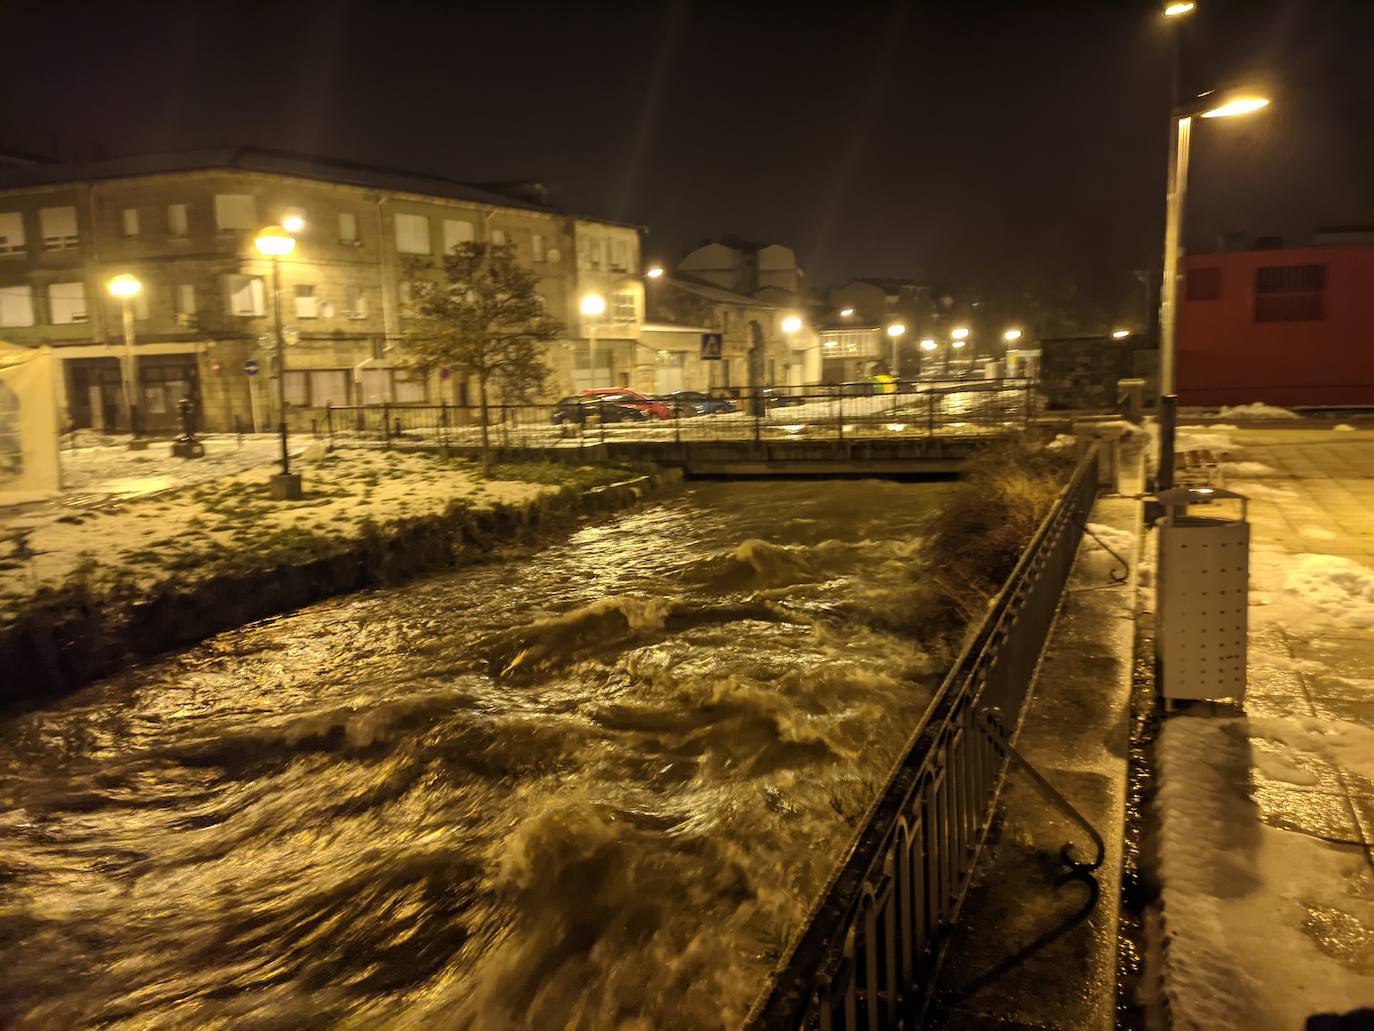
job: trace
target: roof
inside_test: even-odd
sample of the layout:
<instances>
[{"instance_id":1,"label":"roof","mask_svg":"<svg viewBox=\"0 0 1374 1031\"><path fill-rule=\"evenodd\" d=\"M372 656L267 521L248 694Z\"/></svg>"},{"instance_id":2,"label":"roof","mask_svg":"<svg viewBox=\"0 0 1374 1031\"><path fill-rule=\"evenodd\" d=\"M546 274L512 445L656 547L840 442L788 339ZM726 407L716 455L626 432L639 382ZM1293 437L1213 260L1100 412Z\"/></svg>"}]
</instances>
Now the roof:
<instances>
[{"instance_id":1,"label":"roof","mask_svg":"<svg viewBox=\"0 0 1374 1031\"><path fill-rule=\"evenodd\" d=\"M680 274L665 277L665 282L684 291L714 302L773 309L779 306L765 300L733 291Z\"/></svg>"},{"instance_id":2,"label":"roof","mask_svg":"<svg viewBox=\"0 0 1374 1031\"><path fill-rule=\"evenodd\" d=\"M133 155L79 163L41 163L0 167L0 189L115 179L193 171L233 170L281 175L324 182L438 197L510 209L569 215L550 205L529 199L539 192L532 183L489 184L485 187L466 184L430 174L368 166L341 159L319 157L265 149L233 147ZM595 221L629 225L597 217Z\"/></svg>"}]
</instances>

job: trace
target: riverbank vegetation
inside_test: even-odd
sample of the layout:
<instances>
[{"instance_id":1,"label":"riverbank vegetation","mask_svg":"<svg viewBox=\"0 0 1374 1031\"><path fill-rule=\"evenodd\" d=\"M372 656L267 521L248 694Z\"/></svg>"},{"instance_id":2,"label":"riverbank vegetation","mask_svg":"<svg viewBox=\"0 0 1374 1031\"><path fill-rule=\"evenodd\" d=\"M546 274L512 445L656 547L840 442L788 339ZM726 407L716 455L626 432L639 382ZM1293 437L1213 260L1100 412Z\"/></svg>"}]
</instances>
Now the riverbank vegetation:
<instances>
[{"instance_id":1,"label":"riverbank vegetation","mask_svg":"<svg viewBox=\"0 0 1374 1031\"><path fill-rule=\"evenodd\" d=\"M1074 461L1072 451L1047 449L1035 436L1019 435L984 448L968 461L964 478L929 522L921 549L923 580L931 625L927 631L951 632L980 619L1014 568L1022 552L1068 480Z\"/></svg>"}]
</instances>

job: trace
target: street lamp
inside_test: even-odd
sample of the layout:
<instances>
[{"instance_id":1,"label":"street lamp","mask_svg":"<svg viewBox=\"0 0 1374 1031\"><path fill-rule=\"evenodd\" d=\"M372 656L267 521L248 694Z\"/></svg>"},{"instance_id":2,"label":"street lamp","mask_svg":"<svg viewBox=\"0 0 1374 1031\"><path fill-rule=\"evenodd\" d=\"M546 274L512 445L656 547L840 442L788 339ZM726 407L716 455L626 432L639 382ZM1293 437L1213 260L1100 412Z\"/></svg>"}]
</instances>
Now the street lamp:
<instances>
[{"instance_id":1,"label":"street lamp","mask_svg":"<svg viewBox=\"0 0 1374 1031\"><path fill-rule=\"evenodd\" d=\"M580 301L580 311L583 316L593 320L589 325L588 334L588 377L595 377L595 336L601 317L606 312L606 300L601 294L586 294Z\"/></svg>"},{"instance_id":2,"label":"street lamp","mask_svg":"<svg viewBox=\"0 0 1374 1031\"><path fill-rule=\"evenodd\" d=\"M662 277L665 273L664 267L656 264L649 267L645 273L646 277L652 279L657 279Z\"/></svg>"},{"instance_id":3,"label":"street lamp","mask_svg":"<svg viewBox=\"0 0 1374 1031\"><path fill-rule=\"evenodd\" d=\"M906 326L901 323L893 323L888 325L886 331L892 342L892 355L891 374L895 380L898 375L898 341L906 332Z\"/></svg>"},{"instance_id":4,"label":"street lamp","mask_svg":"<svg viewBox=\"0 0 1374 1031\"><path fill-rule=\"evenodd\" d=\"M935 340L930 338L922 339L919 345L921 350L927 352L935 351L938 345Z\"/></svg>"},{"instance_id":5,"label":"street lamp","mask_svg":"<svg viewBox=\"0 0 1374 1031\"><path fill-rule=\"evenodd\" d=\"M1192 12L1197 5L1193 2L1174 2L1166 6L1163 13L1166 17L1175 18Z\"/></svg>"},{"instance_id":6,"label":"street lamp","mask_svg":"<svg viewBox=\"0 0 1374 1031\"><path fill-rule=\"evenodd\" d=\"M1016 343L1021 339L1023 334L1021 329L1017 328L1009 328L1003 334L1003 341L1009 344Z\"/></svg>"},{"instance_id":7,"label":"street lamp","mask_svg":"<svg viewBox=\"0 0 1374 1031\"><path fill-rule=\"evenodd\" d=\"M290 473L286 413L285 388L285 352L279 259L292 253L297 242L284 227L274 225L262 229L255 238L255 246L261 254L271 259L273 274L273 294L276 340L277 390L278 396L281 473L271 478L271 496L277 500L297 500L301 498L300 475Z\"/></svg>"},{"instance_id":8,"label":"street lamp","mask_svg":"<svg viewBox=\"0 0 1374 1031\"><path fill-rule=\"evenodd\" d=\"M1130 336L1131 332L1127 329L1115 329L1112 333L1112 337L1115 339L1124 339Z\"/></svg>"},{"instance_id":9,"label":"street lamp","mask_svg":"<svg viewBox=\"0 0 1374 1031\"><path fill-rule=\"evenodd\" d=\"M138 387L138 381L134 349L135 335L132 301L142 290L141 280L131 274L120 274L110 279L107 284L108 293L120 300L122 308L122 320L125 351L123 365L124 392L129 416L131 435L130 450L142 450L147 447L140 439L139 417L138 406L135 399Z\"/></svg>"},{"instance_id":10,"label":"street lamp","mask_svg":"<svg viewBox=\"0 0 1374 1031\"><path fill-rule=\"evenodd\" d=\"M291 213L284 216L281 222L281 226L287 233L294 234L298 234L302 232L305 226L305 220L302 214L296 213Z\"/></svg>"},{"instance_id":11,"label":"street lamp","mask_svg":"<svg viewBox=\"0 0 1374 1031\"><path fill-rule=\"evenodd\" d=\"M850 318L854 316L856 310L852 307L845 307L839 310L839 314L841 318Z\"/></svg>"},{"instance_id":12,"label":"street lamp","mask_svg":"<svg viewBox=\"0 0 1374 1031\"><path fill-rule=\"evenodd\" d=\"M1187 185L1192 122L1195 117L1211 119L1245 115L1268 107L1269 99L1252 94L1234 94L1222 100L1208 92L1190 104L1174 108L1171 116L1170 161L1168 172L1163 272L1160 305L1160 421L1157 490L1165 490L1173 487L1173 456L1175 429L1172 406L1176 398L1176 313L1180 255L1182 247L1181 234Z\"/></svg>"},{"instance_id":13,"label":"street lamp","mask_svg":"<svg viewBox=\"0 0 1374 1031\"><path fill-rule=\"evenodd\" d=\"M956 327L951 332L951 337L953 340L960 341L967 339L969 335L969 329L965 327Z\"/></svg>"},{"instance_id":14,"label":"street lamp","mask_svg":"<svg viewBox=\"0 0 1374 1031\"><path fill-rule=\"evenodd\" d=\"M782 332L789 334L793 334L799 331L802 327L802 321L798 316L792 315L784 318L781 324Z\"/></svg>"}]
</instances>

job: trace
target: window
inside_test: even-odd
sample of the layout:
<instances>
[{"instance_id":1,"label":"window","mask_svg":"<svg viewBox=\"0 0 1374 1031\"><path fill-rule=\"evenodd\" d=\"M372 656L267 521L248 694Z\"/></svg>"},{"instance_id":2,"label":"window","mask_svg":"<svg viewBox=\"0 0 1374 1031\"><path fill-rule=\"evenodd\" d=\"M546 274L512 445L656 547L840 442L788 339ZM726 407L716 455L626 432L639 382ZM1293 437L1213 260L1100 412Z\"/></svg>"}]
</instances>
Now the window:
<instances>
[{"instance_id":1,"label":"window","mask_svg":"<svg viewBox=\"0 0 1374 1031\"><path fill-rule=\"evenodd\" d=\"M591 240L589 249L591 270L600 270L603 260L603 243L601 239L597 238Z\"/></svg>"},{"instance_id":2,"label":"window","mask_svg":"<svg viewBox=\"0 0 1374 1031\"><path fill-rule=\"evenodd\" d=\"M636 299L633 292L618 292L612 295L612 322L634 322L636 318Z\"/></svg>"},{"instance_id":3,"label":"window","mask_svg":"<svg viewBox=\"0 0 1374 1031\"><path fill-rule=\"evenodd\" d=\"M266 314L264 285L261 278L245 275L232 274L224 276L225 292L225 310L229 315L245 317L260 317Z\"/></svg>"},{"instance_id":4,"label":"window","mask_svg":"<svg viewBox=\"0 0 1374 1031\"><path fill-rule=\"evenodd\" d=\"M615 271L625 271L629 268L628 259L628 248L626 242L622 240L616 240L611 242L611 268Z\"/></svg>"},{"instance_id":5,"label":"window","mask_svg":"<svg viewBox=\"0 0 1374 1031\"><path fill-rule=\"evenodd\" d=\"M356 286L348 286L346 293L346 317L353 319L363 319L367 317L368 309L367 294L363 288Z\"/></svg>"},{"instance_id":6,"label":"window","mask_svg":"<svg viewBox=\"0 0 1374 1031\"><path fill-rule=\"evenodd\" d=\"M87 312L84 281L53 283L48 288L50 322L55 325L87 322Z\"/></svg>"},{"instance_id":7,"label":"window","mask_svg":"<svg viewBox=\"0 0 1374 1031\"><path fill-rule=\"evenodd\" d=\"M24 230L22 214L18 212L5 212L0 214L0 255L7 254L23 254L26 249L26 240Z\"/></svg>"},{"instance_id":8,"label":"window","mask_svg":"<svg viewBox=\"0 0 1374 1031\"><path fill-rule=\"evenodd\" d=\"M122 231L122 235L127 238L137 237L140 233L139 214L137 208L125 208L122 212L121 225Z\"/></svg>"},{"instance_id":9,"label":"window","mask_svg":"<svg viewBox=\"0 0 1374 1031\"><path fill-rule=\"evenodd\" d=\"M472 222L466 220L444 219L443 225L445 253L450 253L459 243L474 241L474 226Z\"/></svg>"},{"instance_id":10,"label":"window","mask_svg":"<svg viewBox=\"0 0 1374 1031\"><path fill-rule=\"evenodd\" d=\"M531 235L532 261L541 263L545 262L547 258L547 254L545 244L545 240L542 234L535 233Z\"/></svg>"},{"instance_id":11,"label":"window","mask_svg":"<svg viewBox=\"0 0 1374 1031\"><path fill-rule=\"evenodd\" d=\"M294 289L295 314L298 319L314 319L318 317L318 304L315 292L315 287L311 285L297 284Z\"/></svg>"},{"instance_id":12,"label":"window","mask_svg":"<svg viewBox=\"0 0 1374 1031\"><path fill-rule=\"evenodd\" d=\"M73 248L79 243L75 207L69 206L39 209L40 225L45 250L52 251Z\"/></svg>"},{"instance_id":13,"label":"window","mask_svg":"<svg viewBox=\"0 0 1374 1031\"><path fill-rule=\"evenodd\" d=\"M309 381L307 372L289 369L284 373L282 385L286 405L300 407L309 406Z\"/></svg>"},{"instance_id":14,"label":"window","mask_svg":"<svg viewBox=\"0 0 1374 1031\"><path fill-rule=\"evenodd\" d=\"M1305 265L1261 267L1256 270L1255 283L1254 316L1256 322L1318 321L1324 318L1324 297L1326 278L1326 265L1310 264Z\"/></svg>"},{"instance_id":15,"label":"window","mask_svg":"<svg viewBox=\"0 0 1374 1031\"><path fill-rule=\"evenodd\" d=\"M422 402L426 400L425 379L424 374L420 371L393 369L393 399L398 402Z\"/></svg>"},{"instance_id":16,"label":"window","mask_svg":"<svg viewBox=\"0 0 1374 1031\"><path fill-rule=\"evenodd\" d=\"M187 204L172 204L167 207L168 235L174 239L185 239L188 235Z\"/></svg>"},{"instance_id":17,"label":"window","mask_svg":"<svg viewBox=\"0 0 1374 1031\"><path fill-rule=\"evenodd\" d=\"M427 217L418 215L399 213L395 216L396 247L400 253L426 255L431 254L430 223Z\"/></svg>"},{"instance_id":18,"label":"window","mask_svg":"<svg viewBox=\"0 0 1374 1031\"><path fill-rule=\"evenodd\" d=\"M414 317L413 302L413 283L408 280L402 280L398 287L398 310L401 317L408 318Z\"/></svg>"},{"instance_id":19,"label":"window","mask_svg":"<svg viewBox=\"0 0 1374 1031\"><path fill-rule=\"evenodd\" d=\"M149 319L149 300L152 288L145 282L143 289L132 298L131 307L136 321L145 321Z\"/></svg>"},{"instance_id":20,"label":"window","mask_svg":"<svg viewBox=\"0 0 1374 1031\"><path fill-rule=\"evenodd\" d=\"M347 370L288 370L285 375L283 385L288 405L308 407L324 407L328 405L346 405L348 401L348 389L349 375Z\"/></svg>"},{"instance_id":21,"label":"window","mask_svg":"<svg viewBox=\"0 0 1374 1031\"><path fill-rule=\"evenodd\" d=\"M34 326L32 288L28 285L11 285L9 286L0 286L0 327Z\"/></svg>"},{"instance_id":22,"label":"window","mask_svg":"<svg viewBox=\"0 0 1374 1031\"><path fill-rule=\"evenodd\" d=\"M198 311L196 290L194 284L178 284L175 289L176 310L179 315L195 315Z\"/></svg>"},{"instance_id":23,"label":"window","mask_svg":"<svg viewBox=\"0 0 1374 1031\"><path fill-rule=\"evenodd\" d=\"M255 199L252 195L234 194L216 194L214 200L215 219L218 230L254 230L259 228Z\"/></svg>"},{"instance_id":24,"label":"window","mask_svg":"<svg viewBox=\"0 0 1374 1031\"><path fill-rule=\"evenodd\" d=\"M1220 299L1220 267L1195 267L1187 270L1185 277L1185 293L1187 301L1207 301Z\"/></svg>"},{"instance_id":25,"label":"window","mask_svg":"<svg viewBox=\"0 0 1374 1031\"><path fill-rule=\"evenodd\" d=\"M499 246L504 246L508 243L507 235L504 230L495 229L491 231L491 244Z\"/></svg>"},{"instance_id":26,"label":"window","mask_svg":"<svg viewBox=\"0 0 1374 1031\"><path fill-rule=\"evenodd\" d=\"M341 243L346 244L356 243L358 239L357 218L355 214L350 212L340 212L338 217L339 221L339 238Z\"/></svg>"}]
</instances>

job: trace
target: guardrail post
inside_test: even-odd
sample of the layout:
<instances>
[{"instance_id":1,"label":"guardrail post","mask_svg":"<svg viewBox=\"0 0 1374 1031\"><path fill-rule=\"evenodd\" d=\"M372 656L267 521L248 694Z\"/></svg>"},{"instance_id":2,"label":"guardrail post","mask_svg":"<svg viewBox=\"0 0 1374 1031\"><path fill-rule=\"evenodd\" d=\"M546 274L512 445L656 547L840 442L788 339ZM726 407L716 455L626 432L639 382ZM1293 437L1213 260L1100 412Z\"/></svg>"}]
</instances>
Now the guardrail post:
<instances>
[{"instance_id":1,"label":"guardrail post","mask_svg":"<svg viewBox=\"0 0 1374 1031\"><path fill-rule=\"evenodd\" d=\"M441 447L448 447L448 437L447 432L449 421L448 407L446 401L441 400L440 409L439 423L437 436Z\"/></svg>"},{"instance_id":2,"label":"guardrail post","mask_svg":"<svg viewBox=\"0 0 1374 1031\"><path fill-rule=\"evenodd\" d=\"M382 408L382 425L384 441L384 448L390 449L390 423L389 404L383 401Z\"/></svg>"},{"instance_id":3,"label":"guardrail post","mask_svg":"<svg viewBox=\"0 0 1374 1031\"><path fill-rule=\"evenodd\" d=\"M606 440L605 431L605 420L604 416L605 402L603 398L598 397L597 406L598 404L598 418L600 442L604 445Z\"/></svg>"},{"instance_id":4,"label":"guardrail post","mask_svg":"<svg viewBox=\"0 0 1374 1031\"><path fill-rule=\"evenodd\" d=\"M333 425L332 414L333 410L332 401L327 401L325 411L326 434L328 443L327 450L333 450Z\"/></svg>"},{"instance_id":5,"label":"guardrail post","mask_svg":"<svg viewBox=\"0 0 1374 1031\"><path fill-rule=\"evenodd\" d=\"M761 414L765 401L758 387L754 387L751 401L751 405L754 415L754 442L756 446L761 442Z\"/></svg>"}]
</instances>

